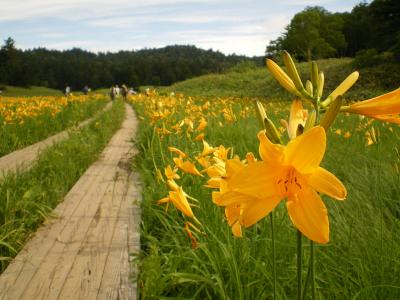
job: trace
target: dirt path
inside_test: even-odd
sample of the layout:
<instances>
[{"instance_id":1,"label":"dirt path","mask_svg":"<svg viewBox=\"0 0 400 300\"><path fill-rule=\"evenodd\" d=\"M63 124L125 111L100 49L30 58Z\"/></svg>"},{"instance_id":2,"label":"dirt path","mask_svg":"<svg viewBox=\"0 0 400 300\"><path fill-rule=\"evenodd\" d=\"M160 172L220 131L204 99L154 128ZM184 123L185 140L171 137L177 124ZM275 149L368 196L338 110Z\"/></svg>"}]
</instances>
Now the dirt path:
<instances>
[{"instance_id":1,"label":"dirt path","mask_svg":"<svg viewBox=\"0 0 400 300\"><path fill-rule=\"evenodd\" d=\"M4 156L0 158L0 179L4 177L7 173L11 172L15 172L19 170L23 171L28 169L37 158L39 156L40 152L56 143L61 141L67 139L69 135L69 128L44 140L34 144L22 149L15 151ZM80 128L88 124L94 118L90 118L80 123L77 127ZM103 111L107 110L111 108L111 102L104 107Z\"/></svg>"},{"instance_id":2,"label":"dirt path","mask_svg":"<svg viewBox=\"0 0 400 300\"><path fill-rule=\"evenodd\" d=\"M91 166L69 192L62 203L53 211L58 217L52 219L39 229L0 277L0 299L136 299L136 291L129 278L133 272L129 259L129 253L136 253L139 248L138 224L140 216L137 202L140 196L136 183L135 175L129 171L129 163L135 152L131 140L136 133L137 121L131 106L126 105L126 117L121 129L117 131L103 152L100 159Z\"/></svg>"}]
</instances>

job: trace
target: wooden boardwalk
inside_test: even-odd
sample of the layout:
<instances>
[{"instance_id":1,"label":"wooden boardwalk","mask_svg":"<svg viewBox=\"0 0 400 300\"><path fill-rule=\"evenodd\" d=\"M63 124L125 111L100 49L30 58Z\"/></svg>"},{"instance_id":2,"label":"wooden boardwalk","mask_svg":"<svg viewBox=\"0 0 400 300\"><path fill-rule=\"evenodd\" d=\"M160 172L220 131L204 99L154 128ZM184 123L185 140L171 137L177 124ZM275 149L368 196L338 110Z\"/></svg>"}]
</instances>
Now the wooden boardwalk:
<instances>
[{"instance_id":1,"label":"wooden boardwalk","mask_svg":"<svg viewBox=\"0 0 400 300\"><path fill-rule=\"evenodd\" d=\"M0 277L0 299L136 299L136 288L131 281L135 271L130 263L129 254L137 252L139 248L138 222L140 217L138 203L140 193L136 185L135 175L129 171L129 163L135 151L131 142L135 134L137 123L133 110L126 104L126 118L121 128L113 137L103 152L100 159L89 168L54 211L55 217L50 219L28 242L23 249Z\"/></svg>"},{"instance_id":2,"label":"wooden boardwalk","mask_svg":"<svg viewBox=\"0 0 400 300\"><path fill-rule=\"evenodd\" d=\"M4 177L8 172L24 171L30 168L32 164L37 158L39 156L40 152L56 143L64 140L69 137L69 129L68 129L49 137L44 140L31 145L19 150L17 150L4 156L0 157L0 179ZM77 128L80 128L86 125L93 120L93 117L84 121L77 125ZM108 110L112 107L111 102L106 105L102 111Z\"/></svg>"}]
</instances>

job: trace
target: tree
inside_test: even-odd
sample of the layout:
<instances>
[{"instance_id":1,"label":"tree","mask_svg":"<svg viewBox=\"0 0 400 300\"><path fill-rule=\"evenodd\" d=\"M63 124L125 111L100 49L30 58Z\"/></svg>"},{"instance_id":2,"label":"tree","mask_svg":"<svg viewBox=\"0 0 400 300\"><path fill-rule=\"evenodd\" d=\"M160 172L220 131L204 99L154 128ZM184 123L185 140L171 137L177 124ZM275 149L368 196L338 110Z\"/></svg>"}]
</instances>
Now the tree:
<instances>
[{"instance_id":1,"label":"tree","mask_svg":"<svg viewBox=\"0 0 400 300\"><path fill-rule=\"evenodd\" d=\"M290 23L286 28L286 32L275 41L271 41L267 49L267 55L276 51L284 49L289 51L297 58L301 60L309 60L319 58L330 57L339 55L345 51L346 43L342 30L344 24L343 19L340 14L333 14L320 7L308 7L301 12L296 14L292 19Z\"/></svg>"}]
</instances>

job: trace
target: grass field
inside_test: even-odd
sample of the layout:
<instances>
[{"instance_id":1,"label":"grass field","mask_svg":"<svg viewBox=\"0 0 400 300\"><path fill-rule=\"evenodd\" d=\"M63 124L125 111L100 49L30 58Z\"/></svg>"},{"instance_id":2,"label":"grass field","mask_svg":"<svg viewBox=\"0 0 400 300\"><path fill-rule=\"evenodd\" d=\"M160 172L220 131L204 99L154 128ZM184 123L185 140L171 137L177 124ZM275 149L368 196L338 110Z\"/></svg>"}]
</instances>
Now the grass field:
<instances>
[{"instance_id":1,"label":"grass field","mask_svg":"<svg viewBox=\"0 0 400 300\"><path fill-rule=\"evenodd\" d=\"M61 96L63 95L62 91L54 89L43 87L34 86L25 88L23 87L5 86L1 86L2 94L2 96L9 97L20 97L41 96Z\"/></svg>"},{"instance_id":2,"label":"grass field","mask_svg":"<svg viewBox=\"0 0 400 300\"><path fill-rule=\"evenodd\" d=\"M205 187L208 177L204 161L199 159L203 150L202 137L215 149L209 158L223 156L223 149L231 148L227 158L233 158L236 154L242 160L250 150L259 160L257 133L260 128L254 109L254 96L272 95L281 100L284 95L269 75L262 81L263 70L255 70L245 74L208 75L175 85L161 92L178 91L200 96L135 96L131 101L142 119L137 142L140 152L135 161L135 166L141 171L143 184L142 223L141 233L142 251L136 259L141 271L138 284L142 299L272 299L273 273L270 218L266 218L244 231L242 239L234 237L224 215L224 210L213 203L211 190ZM327 149L322 165L338 177L347 188L348 194L346 201L337 201L324 196L323 200L328 209L330 224L330 242L326 244L315 244L315 287L317 299L398 299L400 295L400 262L398 258L400 251L400 185L399 125L377 122L357 115L340 114L327 133ZM274 210L277 286L277 299L294 299L297 292L296 254L296 230L289 218L284 203L283 202ZM174 180L185 192L194 214L200 223L176 209L170 191L176 191L177 187L167 183L166 166L179 167L177 150L169 151L167 147L176 147L189 156L183 160L188 160L202 173L200 177L192 167L179 166L186 172L176 171L180 178ZM303 292L303 298L311 297L309 270L310 245L307 239L302 237L302 285L307 287ZM288 103L275 100L265 105L268 114L277 125L281 119L288 119ZM385 88L358 90L361 95L375 95ZM168 209L156 202L161 199L169 204ZM337 68L345 68L347 62L341 61ZM197 127L205 121L207 125L204 129ZM328 94L334 84L327 84ZM241 98L228 97L227 93L236 95ZM320 67L327 70L330 62ZM243 78L249 81L237 85ZM254 82L249 78L250 73L254 75ZM197 229L187 224L189 220Z\"/></svg>"},{"instance_id":3,"label":"grass field","mask_svg":"<svg viewBox=\"0 0 400 300\"><path fill-rule=\"evenodd\" d=\"M256 68L244 69L239 72L237 71L228 72L224 74L213 74L201 76L174 84L169 87L158 88L161 93L177 92L192 96L223 97L233 96L238 97L262 97L270 100L287 99L289 95L285 90L283 90L269 72L266 67L261 68ZM357 84L346 95L347 99L358 100L371 97L390 90L397 88L400 81L400 76L397 71L400 65L380 65L360 70L360 77ZM326 80L325 85L325 91L331 91L349 74L357 69L352 64L352 59L348 58L340 59L329 59L318 61L318 65L325 75ZM307 78L310 68L309 63L304 62L299 64L299 71L303 78Z\"/></svg>"},{"instance_id":4,"label":"grass field","mask_svg":"<svg viewBox=\"0 0 400 300\"><path fill-rule=\"evenodd\" d=\"M119 127L124 116L124 107L122 102L117 101L111 109L98 115L93 121L83 128L72 133L69 139L57 144L43 152L31 170L25 173L9 174L0 183L0 259L1 266L0 271L4 270L11 258L15 256L23 246L27 238L48 218L52 217L51 213L54 207L63 200L65 195L90 165L94 162L113 134Z\"/></svg>"}]
</instances>

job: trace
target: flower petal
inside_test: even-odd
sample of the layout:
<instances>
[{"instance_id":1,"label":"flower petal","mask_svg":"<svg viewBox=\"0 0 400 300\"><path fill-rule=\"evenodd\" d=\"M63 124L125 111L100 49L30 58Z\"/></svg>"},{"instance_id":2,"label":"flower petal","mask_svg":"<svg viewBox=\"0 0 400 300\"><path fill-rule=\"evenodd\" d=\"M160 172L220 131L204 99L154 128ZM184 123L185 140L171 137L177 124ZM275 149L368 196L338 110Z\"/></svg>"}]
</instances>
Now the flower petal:
<instances>
[{"instance_id":1,"label":"flower petal","mask_svg":"<svg viewBox=\"0 0 400 300\"><path fill-rule=\"evenodd\" d=\"M376 97L371 99L366 100L350 105L349 111L355 113L367 115L371 116L375 115L396 114L400 113L400 88L385 94Z\"/></svg>"},{"instance_id":2,"label":"flower petal","mask_svg":"<svg viewBox=\"0 0 400 300\"><path fill-rule=\"evenodd\" d=\"M303 134L299 136L290 142L285 149L285 164L291 165L297 169L301 173L307 173L312 172L314 168L318 167L324 155L326 146L326 137L325 130L320 126L316 126L311 129Z\"/></svg>"},{"instance_id":3,"label":"flower petal","mask_svg":"<svg viewBox=\"0 0 400 300\"><path fill-rule=\"evenodd\" d=\"M232 232L235 237L242 237L242 231L241 226L239 222L234 222L236 223L232 224Z\"/></svg>"},{"instance_id":4,"label":"flower petal","mask_svg":"<svg viewBox=\"0 0 400 300\"><path fill-rule=\"evenodd\" d=\"M257 162L246 166L236 173L229 179L227 180L228 182L229 189L236 192L263 199L278 195L274 181L274 177L276 176L277 172L276 168L264 162Z\"/></svg>"},{"instance_id":5,"label":"flower petal","mask_svg":"<svg viewBox=\"0 0 400 300\"><path fill-rule=\"evenodd\" d=\"M290 218L296 227L308 238L316 242L324 244L329 241L329 222L326 208L319 196L312 188L303 188L298 194L288 198L287 207Z\"/></svg>"},{"instance_id":6,"label":"flower petal","mask_svg":"<svg viewBox=\"0 0 400 300\"><path fill-rule=\"evenodd\" d=\"M343 200L346 198L347 194L346 188L343 184L336 176L325 169L320 167L318 167L307 179L308 184L312 187L319 192L327 195L338 200Z\"/></svg>"},{"instance_id":7,"label":"flower petal","mask_svg":"<svg viewBox=\"0 0 400 300\"><path fill-rule=\"evenodd\" d=\"M242 193L234 192L229 192L223 193L217 192L213 192L212 195L213 202L217 205L222 206L229 206L231 205L243 203L251 201L259 200L260 199Z\"/></svg>"},{"instance_id":8,"label":"flower petal","mask_svg":"<svg viewBox=\"0 0 400 300\"><path fill-rule=\"evenodd\" d=\"M265 130L258 132L258 138L260 142L259 149L259 153L262 160L266 162L271 163L279 162L281 158L283 155L283 151L284 147L282 145L274 144L269 140L265 133Z\"/></svg>"},{"instance_id":9,"label":"flower petal","mask_svg":"<svg viewBox=\"0 0 400 300\"><path fill-rule=\"evenodd\" d=\"M269 214L279 203L281 199L277 196L265 199L260 199L256 201L249 202L243 205L243 209L242 213L240 217L240 222L243 226L248 227L253 225Z\"/></svg>"}]
</instances>

